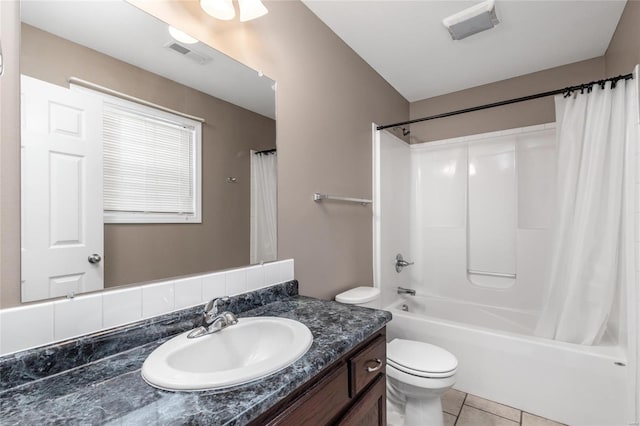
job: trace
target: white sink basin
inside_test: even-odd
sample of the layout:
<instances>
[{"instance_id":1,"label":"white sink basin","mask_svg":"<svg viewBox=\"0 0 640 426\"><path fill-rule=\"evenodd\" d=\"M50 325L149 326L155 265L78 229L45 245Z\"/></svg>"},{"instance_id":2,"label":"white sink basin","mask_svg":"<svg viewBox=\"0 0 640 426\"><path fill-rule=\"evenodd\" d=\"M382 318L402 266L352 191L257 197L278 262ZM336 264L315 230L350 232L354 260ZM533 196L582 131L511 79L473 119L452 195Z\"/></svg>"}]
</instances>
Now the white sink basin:
<instances>
[{"instance_id":1,"label":"white sink basin","mask_svg":"<svg viewBox=\"0 0 640 426\"><path fill-rule=\"evenodd\" d=\"M304 355L312 344L313 337L310 331L304 324L290 319L275 317L240 318L238 323L215 333L191 339L186 338L189 332L183 333L162 344L147 357L142 368L142 376L150 385L167 390L193 391L224 388L249 382L269 375L288 366Z\"/></svg>"}]
</instances>

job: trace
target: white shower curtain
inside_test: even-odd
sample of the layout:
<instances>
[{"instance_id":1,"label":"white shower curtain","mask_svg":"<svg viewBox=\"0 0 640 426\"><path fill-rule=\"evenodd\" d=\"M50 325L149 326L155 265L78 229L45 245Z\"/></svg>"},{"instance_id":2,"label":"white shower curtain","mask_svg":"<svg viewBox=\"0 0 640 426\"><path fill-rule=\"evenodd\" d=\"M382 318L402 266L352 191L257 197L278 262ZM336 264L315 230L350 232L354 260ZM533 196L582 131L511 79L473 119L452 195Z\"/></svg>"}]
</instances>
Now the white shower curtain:
<instances>
[{"instance_id":1,"label":"white shower curtain","mask_svg":"<svg viewBox=\"0 0 640 426\"><path fill-rule=\"evenodd\" d=\"M251 248L250 259L251 263L276 260L277 256L277 157L276 152L255 154L252 150L251 157L252 201L251 206Z\"/></svg>"},{"instance_id":2,"label":"white shower curtain","mask_svg":"<svg viewBox=\"0 0 640 426\"><path fill-rule=\"evenodd\" d=\"M627 144L638 143L638 122L636 82L620 80L612 90L610 81L604 89L595 84L591 93L577 94L568 97L556 96L558 167L557 204L550 283L547 299L535 333L540 336L585 345L597 344L605 331L617 287L622 279L621 256L625 238L631 238L633 232L622 228L623 200L625 182L624 175L627 162L625 155Z\"/></svg>"}]
</instances>

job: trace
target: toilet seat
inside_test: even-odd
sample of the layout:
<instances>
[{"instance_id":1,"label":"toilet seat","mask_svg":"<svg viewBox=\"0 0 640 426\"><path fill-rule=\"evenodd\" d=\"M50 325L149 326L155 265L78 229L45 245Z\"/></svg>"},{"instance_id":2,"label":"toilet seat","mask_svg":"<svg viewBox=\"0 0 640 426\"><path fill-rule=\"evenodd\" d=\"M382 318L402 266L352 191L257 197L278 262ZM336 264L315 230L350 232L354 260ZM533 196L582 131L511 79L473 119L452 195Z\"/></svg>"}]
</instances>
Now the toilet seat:
<instances>
[{"instance_id":1,"label":"toilet seat","mask_svg":"<svg viewBox=\"0 0 640 426\"><path fill-rule=\"evenodd\" d=\"M410 375L425 378L447 378L455 375L458 363L456 357L452 354L444 349L437 346L422 342L400 339L393 339L387 346L387 363L396 369Z\"/></svg>"}]
</instances>

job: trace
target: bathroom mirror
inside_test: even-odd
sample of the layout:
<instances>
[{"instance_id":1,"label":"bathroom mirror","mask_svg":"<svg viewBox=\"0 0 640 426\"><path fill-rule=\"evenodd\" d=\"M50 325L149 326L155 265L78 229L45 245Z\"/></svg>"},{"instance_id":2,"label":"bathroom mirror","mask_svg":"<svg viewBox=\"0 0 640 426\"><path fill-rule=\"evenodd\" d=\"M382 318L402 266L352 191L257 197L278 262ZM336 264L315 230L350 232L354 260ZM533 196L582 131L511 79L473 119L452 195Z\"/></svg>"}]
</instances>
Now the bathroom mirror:
<instances>
[{"instance_id":1,"label":"bathroom mirror","mask_svg":"<svg viewBox=\"0 0 640 426\"><path fill-rule=\"evenodd\" d=\"M202 43L171 32L167 24L123 1L94 2L78 1L23 1L21 5L22 217L22 302L26 302L246 265L276 259L276 193L275 82Z\"/></svg>"}]
</instances>

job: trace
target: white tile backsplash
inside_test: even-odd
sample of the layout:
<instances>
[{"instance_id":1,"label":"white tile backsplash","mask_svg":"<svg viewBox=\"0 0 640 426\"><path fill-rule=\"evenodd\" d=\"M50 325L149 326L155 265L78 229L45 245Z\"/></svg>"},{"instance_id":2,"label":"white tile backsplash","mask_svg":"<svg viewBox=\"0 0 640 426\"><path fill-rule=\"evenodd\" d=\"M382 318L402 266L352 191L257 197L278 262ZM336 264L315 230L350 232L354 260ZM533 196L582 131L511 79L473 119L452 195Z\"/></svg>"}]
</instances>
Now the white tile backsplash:
<instances>
[{"instance_id":1,"label":"white tile backsplash","mask_svg":"<svg viewBox=\"0 0 640 426\"><path fill-rule=\"evenodd\" d=\"M265 284L266 286L273 285L280 282L280 267L279 262L271 262L273 263L263 264Z\"/></svg>"},{"instance_id":2,"label":"white tile backsplash","mask_svg":"<svg viewBox=\"0 0 640 426\"><path fill-rule=\"evenodd\" d=\"M45 303L41 304L34 304L8 309L0 310L0 354L3 354L38 346L45 344L54 340L54 333L53 329L54 319L54 311L52 303Z\"/></svg>"},{"instance_id":3,"label":"white tile backsplash","mask_svg":"<svg viewBox=\"0 0 640 426\"><path fill-rule=\"evenodd\" d=\"M142 319L142 289L139 287L134 287L110 291L103 293L103 327L106 328L114 327Z\"/></svg>"},{"instance_id":4,"label":"white tile backsplash","mask_svg":"<svg viewBox=\"0 0 640 426\"><path fill-rule=\"evenodd\" d=\"M294 279L294 264L293 259L290 259L279 262L281 264L280 269L281 269L281 273L280 277L282 282L289 281Z\"/></svg>"},{"instance_id":5,"label":"white tile backsplash","mask_svg":"<svg viewBox=\"0 0 640 426\"><path fill-rule=\"evenodd\" d=\"M224 271L219 273L214 273L206 275L202 277L202 298L203 302L206 302L213 299L213 298L225 296L227 294L226 289L226 279Z\"/></svg>"},{"instance_id":6,"label":"white tile backsplash","mask_svg":"<svg viewBox=\"0 0 640 426\"><path fill-rule=\"evenodd\" d=\"M246 268L242 269L235 270L226 272L226 287L227 295L231 296L243 293L247 291L247 277Z\"/></svg>"},{"instance_id":7,"label":"white tile backsplash","mask_svg":"<svg viewBox=\"0 0 640 426\"><path fill-rule=\"evenodd\" d=\"M175 302L174 309L180 309L196 305L202 302L202 277L192 277L185 279L177 280L174 282Z\"/></svg>"},{"instance_id":8,"label":"white tile backsplash","mask_svg":"<svg viewBox=\"0 0 640 426\"><path fill-rule=\"evenodd\" d=\"M0 310L0 355L3 355L110 328L206 302L216 297L235 295L294 279L294 259L280 261L212 273L187 278L106 291L68 299L51 301Z\"/></svg>"},{"instance_id":9,"label":"white tile backsplash","mask_svg":"<svg viewBox=\"0 0 640 426\"><path fill-rule=\"evenodd\" d=\"M174 285L173 281L163 283L143 286L142 289L142 317L146 318L162 314L174 310Z\"/></svg>"},{"instance_id":10,"label":"white tile backsplash","mask_svg":"<svg viewBox=\"0 0 640 426\"><path fill-rule=\"evenodd\" d=\"M102 328L102 322L103 318L102 309L102 293L83 296L78 296L72 299L61 300L54 302L54 340L61 340L89 333Z\"/></svg>"},{"instance_id":11,"label":"white tile backsplash","mask_svg":"<svg viewBox=\"0 0 640 426\"><path fill-rule=\"evenodd\" d=\"M246 287L246 291L251 291L259 289L265 286L265 282L264 267L261 265L255 265L257 266L250 267L246 269L246 278L247 282Z\"/></svg>"}]
</instances>

